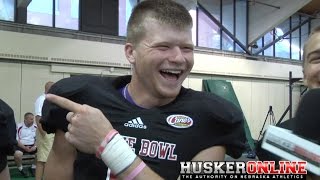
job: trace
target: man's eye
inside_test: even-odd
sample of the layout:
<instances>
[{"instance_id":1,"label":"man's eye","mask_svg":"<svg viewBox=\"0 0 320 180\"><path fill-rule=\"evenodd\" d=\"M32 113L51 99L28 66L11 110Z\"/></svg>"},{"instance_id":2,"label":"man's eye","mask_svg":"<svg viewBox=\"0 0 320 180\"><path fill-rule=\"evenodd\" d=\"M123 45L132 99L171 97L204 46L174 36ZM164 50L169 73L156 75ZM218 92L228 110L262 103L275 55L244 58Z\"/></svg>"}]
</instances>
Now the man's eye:
<instances>
[{"instance_id":1,"label":"man's eye","mask_svg":"<svg viewBox=\"0 0 320 180\"><path fill-rule=\"evenodd\" d=\"M316 64L320 63L320 57L312 57L309 62L312 64Z\"/></svg>"},{"instance_id":2,"label":"man's eye","mask_svg":"<svg viewBox=\"0 0 320 180\"><path fill-rule=\"evenodd\" d=\"M161 46L156 47L161 50L166 50L170 48L170 47L165 45L161 45Z\"/></svg>"},{"instance_id":3,"label":"man's eye","mask_svg":"<svg viewBox=\"0 0 320 180\"><path fill-rule=\"evenodd\" d=\"M320 63L320 59L316 59L318 60L314 60L310 63L315 64L319 64Z\"/></svg>"},{"instance_id":4,"label":"man's eye","mask_svg":"<svg viewBox=\"0 0 320 180\"><path fill-rule=\"evenodd\" d=\"M191 47L183 47L182 50L187 52L188 51L193 51L195 49Z\"/></svg>"}]
</instances>

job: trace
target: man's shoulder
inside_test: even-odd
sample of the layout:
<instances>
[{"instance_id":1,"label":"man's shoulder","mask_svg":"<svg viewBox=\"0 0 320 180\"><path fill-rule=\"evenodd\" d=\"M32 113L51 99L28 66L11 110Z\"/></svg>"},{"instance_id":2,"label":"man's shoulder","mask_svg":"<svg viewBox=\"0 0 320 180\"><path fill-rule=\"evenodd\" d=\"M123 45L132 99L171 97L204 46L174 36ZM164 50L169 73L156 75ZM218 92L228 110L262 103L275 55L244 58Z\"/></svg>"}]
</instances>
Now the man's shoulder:
<instances>
[{"instance_id":1,"label":"man's shoulder","mask_svg":"<svg viewBox=\"0 0 320 180\"><path fill-rule=\"evenodd\" d=\"M19 122L21 123L17 123L17 129L22 128L24 124L23 122Z\"/></svg>"},{"instance_id":2,"label":"man's shoulder","mask_svg":"<svg viewBox=\"0 0 320 180\"><path fill-rule=\"evenodd\" d=\"M218 95L210 92L200 91L193 90L191 89L187 89L187 93L184 94L184 97L188 98L189 100L193 100L192 99L198 102L204 104L202 103L207 103L211 104L212 102L212 105L217 106L215 105L221 106L219 105L225 106L232 109L236 108L237 109L233 103Z\"/></svg>"},{"instance_id":3,"label":"man's shoulder","mask_svg":"<svg viewBox=\"0 0 320 180\"><path fill-rule=\"evenodd\" d=\"M65 78L64 78L58 81L54 84L53 83L52 88L61 87L61 86L66 87L74 86L79 87L86 85L88 83L94 82L100 80L101 78L100 76L86 75L75 75L77 76L73 76Z\"/></svg>"},{"instance_id":4,"label":"man's shoulder","mask_svg":"<svg viewBox=\"0 0 320 180\"><path fill-rule=\"evenodd\" d=\"M0 99L0 110L1 116L0 114L1 118L0 116L1 119L0 120L3 121L7 121L11 119L14 120L14 118L10 118L10 117L14 117L14 113L13 110L7 103Z\"/></svg>"},{"instance_id":5,"label":"man's shoulder","mask_svg":"<svg viewBox=\"0 0 320 180\"><path fill-rule=\"evenodd\" d=\"M107 83L107 84L112 82L111 79L113 78L99 77L101 76L83 75L77 75L79 76L74 76L67 78L62 79L57 82L50 88L49 93L51 93L59 95L66 95L66 96L74 94L88 89L92 87L93 86L102 86L102 85Z\"/></svg>"},{"instance_id":6,"label":"man's shoulder","mask_svg":"<svg viewBox=\"0 0 320 180\"><path fill-rule=\"evenodd\" d=\"M236 116L242 116L242 112L236 105L222 97L219 96L213 93L201 91L196 91L188 88L188 92L184 95L187 99L187 101L193 103L192 108L197 109L203 113L204 113L211 117L216 117L217 119L221 119L229 121L233 121L233 118L234 120Z\"/></svg>"},{"instance_id":7,"label":"man's shoulder","mask_svg":"<svg viewBox=\"0 0 320 180\"><path fill-rule=\"evenodd\" d=\"M1 110L6 107L8 106L6 102L4 102L1 98L0 100L0 110Z\"/></svg>"},{"instance_id":8,"label":"man's shoulder","mask_svg":"<svg viewBox=\"0 0 320 180\"><path fill-rule=\"evenodd\" d=\"M0 111L6 112L10 112L8 111L13 112L12 108L4 101L1 99L0 100Z\"/></svg>"}]
</instances>

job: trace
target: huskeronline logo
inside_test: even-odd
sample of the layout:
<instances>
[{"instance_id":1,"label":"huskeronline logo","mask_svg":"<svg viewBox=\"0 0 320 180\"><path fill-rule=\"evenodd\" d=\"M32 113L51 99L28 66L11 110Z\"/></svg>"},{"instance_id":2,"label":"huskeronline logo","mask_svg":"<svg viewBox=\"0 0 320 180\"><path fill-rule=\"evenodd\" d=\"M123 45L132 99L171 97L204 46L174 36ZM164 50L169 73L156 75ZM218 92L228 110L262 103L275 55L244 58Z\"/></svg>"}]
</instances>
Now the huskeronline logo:
<instances>
[{"instance_id":1,"label":"huskeronline logo","mask_svg":"<svg viewBox=\"0 0 320 180\"><path fill-rule=\"evenodd\" d=\"M307 173L306 166L307 163L304 161L280 161L277 167L274 161L250 161L246 162L236 161L219 161L215 162L211 161L190 161L186 162L180 162L180 179L305 179Z\"/></svg>"}]
</instances>

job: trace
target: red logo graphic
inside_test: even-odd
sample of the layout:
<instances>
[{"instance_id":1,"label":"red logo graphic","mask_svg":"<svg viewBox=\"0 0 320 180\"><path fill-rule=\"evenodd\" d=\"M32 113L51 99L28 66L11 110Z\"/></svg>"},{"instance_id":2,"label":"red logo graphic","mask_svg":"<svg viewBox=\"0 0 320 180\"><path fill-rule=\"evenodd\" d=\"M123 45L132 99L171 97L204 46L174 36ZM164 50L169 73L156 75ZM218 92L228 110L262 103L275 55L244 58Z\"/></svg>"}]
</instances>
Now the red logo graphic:
<instances>
[{"instance_id":1,"label":"red logo graphic","mask_svg":"<svg viewBox=\"0 0 320 180\"><path fill-rule=\"evenodd\" d=\"M173 127L178 128L188 128L192 126L193 124L193 120L189 117L185 115L171 115L167 117L167 123Z\"/></svg>"}]
</instances>

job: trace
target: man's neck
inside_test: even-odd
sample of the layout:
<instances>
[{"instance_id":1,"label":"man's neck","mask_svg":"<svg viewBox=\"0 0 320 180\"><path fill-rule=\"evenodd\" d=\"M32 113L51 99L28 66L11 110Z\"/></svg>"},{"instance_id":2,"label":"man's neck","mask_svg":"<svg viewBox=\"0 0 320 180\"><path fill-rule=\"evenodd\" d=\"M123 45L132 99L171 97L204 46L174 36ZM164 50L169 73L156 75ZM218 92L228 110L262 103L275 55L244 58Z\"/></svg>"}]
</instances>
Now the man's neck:
<instances>
[{"instance_id":1,"label":"man's neck","mask_svg":"<svg viewBox=\"0 0 320 180\"><path fill-rule=\"evenodd\" d=\"M128 84L127 88L130 95L135 104L141 107L148 109L161 106L168 104L174 100L176 98L159 98L152 95L149 91L144 89L145 88L136 88L137 86L133 83L132 82Z\"/></svg>"},{"instance_id":2,"label":"man's neck","mask_svg":"<svg viewBox=\"0 0 320 180\"><path fill-rule=\"evenodd\" d=\"M33 124L29 125L25 123L24 124L27 128L28 126L28 128L32 126L32 125Z\"/></svg>"}]
</instances>

